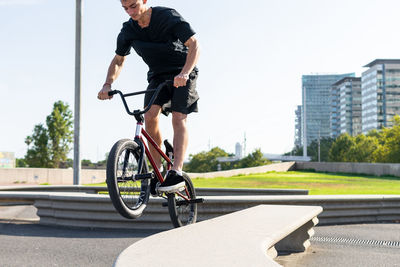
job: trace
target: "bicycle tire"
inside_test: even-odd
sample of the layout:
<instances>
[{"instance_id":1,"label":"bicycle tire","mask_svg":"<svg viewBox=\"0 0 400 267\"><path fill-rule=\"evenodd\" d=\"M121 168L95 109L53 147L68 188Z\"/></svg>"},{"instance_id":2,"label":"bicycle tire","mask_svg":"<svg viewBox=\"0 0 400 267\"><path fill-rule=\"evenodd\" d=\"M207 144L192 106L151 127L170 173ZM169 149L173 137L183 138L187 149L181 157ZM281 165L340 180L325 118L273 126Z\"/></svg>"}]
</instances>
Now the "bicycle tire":
<instances>
[{"instance_id":1,"label":"bicycle tire","mask_svg":"<svg viewBox=\"0 0 400 267\"><path fill-rule=\"evenodd\" d=\"M134 175L138 173L138 161L142 154L140 145L135 141L128 139L122 139L115 143L109 154L107 162L106 181L111 201L116 209L124 218L133 219L140 217L146 207L150 194L149 179L137 180L134 179ZM141 174L148 173L148 167L145 159L144 158Z\"/></svg>"},{"instance_id":2,"label":"bicycle tire","mask_svg":"<svg viewBox=\"0 0 400 267\"><path fill-rule=\"evenodd\" d=\"M197 219L197 203L189 203L176 193L167 194L168 198L168 206L169 214L173 225L175 228L195 223ZM182 194L189 199L196 199L195 189L191 180L187 174L183 172L183 177L185 181L187 192L182 190L181 194Z\"/></svg>"}]
</instances>

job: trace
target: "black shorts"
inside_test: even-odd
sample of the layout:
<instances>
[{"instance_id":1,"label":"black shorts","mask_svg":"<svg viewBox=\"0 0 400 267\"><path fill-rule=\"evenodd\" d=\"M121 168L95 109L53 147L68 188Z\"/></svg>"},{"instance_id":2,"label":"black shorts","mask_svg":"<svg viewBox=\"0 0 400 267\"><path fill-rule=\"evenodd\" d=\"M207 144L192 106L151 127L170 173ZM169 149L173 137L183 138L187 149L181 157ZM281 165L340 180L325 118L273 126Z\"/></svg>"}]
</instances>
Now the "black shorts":
<instances>
[{"instance_id":1,"label":"black shorts","mask_svg":"<svg viewBox=\"0 0 400 267\"><path fill-rule=\"evenodd\" d=\"M179 112L184 114L188 114L192 112L198 112L198 107L197 103L199 98L198 94L196 90L196 82L198 74L198 71L192 71L189 76L186 86L176 88L172 85L167 86L162 89L157 97L153 103L162 107L162 114L167 115L173 111ZM151 89L155 89L161 83L167 80L174 80L175 75L161 75L154 77L150 81L147 90ZM145 94L144 106L146 107L150 101L152 96L154 92L150 92Z\"/></svg>"}]
</instances>

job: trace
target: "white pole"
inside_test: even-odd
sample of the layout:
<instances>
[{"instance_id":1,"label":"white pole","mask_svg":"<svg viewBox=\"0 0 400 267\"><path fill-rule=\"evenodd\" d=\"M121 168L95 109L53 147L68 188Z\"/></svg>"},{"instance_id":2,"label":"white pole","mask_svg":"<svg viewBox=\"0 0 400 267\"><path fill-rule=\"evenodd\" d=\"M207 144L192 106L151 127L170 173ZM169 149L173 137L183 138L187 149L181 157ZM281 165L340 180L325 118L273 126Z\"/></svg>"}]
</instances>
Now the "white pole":
<instances>
[{"instance_id":1,"label":"white pole","mask_svg":"<svg viewBox=\"0 0 400 267\"><path fill-rule=\"evenodd\" d=\"M75 92L74 115L74 158L73 167L74 171L73 178L73 185L80 185L81 162L80 155L80 121L81 99L81 38L82 30L81 32L82 10L81 5L83 0L76 0L76 25L75 60Z\"/></svg>"}]
</instances>

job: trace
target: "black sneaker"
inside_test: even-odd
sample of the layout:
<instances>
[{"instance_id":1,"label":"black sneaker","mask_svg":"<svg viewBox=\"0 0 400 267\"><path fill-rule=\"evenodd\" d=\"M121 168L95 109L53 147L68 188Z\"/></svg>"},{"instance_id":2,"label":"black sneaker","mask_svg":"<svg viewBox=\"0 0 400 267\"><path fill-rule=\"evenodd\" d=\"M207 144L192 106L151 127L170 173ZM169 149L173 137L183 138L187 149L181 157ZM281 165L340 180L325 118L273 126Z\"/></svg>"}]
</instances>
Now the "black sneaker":
<instances>
[{"instance_id":1,"label":"black sneaker","mask_svg":"<svg viewBox=\"0 0 400 267\"><path fill-rule=\"evenodd\" d=\"M183 176L179 175L176 171L172 170L168 171L165 181L158 187L158 191L162 193L171 193L178 192L184 190L185 186L185 182L183 178Z\"/></svg>"}]
</instances>

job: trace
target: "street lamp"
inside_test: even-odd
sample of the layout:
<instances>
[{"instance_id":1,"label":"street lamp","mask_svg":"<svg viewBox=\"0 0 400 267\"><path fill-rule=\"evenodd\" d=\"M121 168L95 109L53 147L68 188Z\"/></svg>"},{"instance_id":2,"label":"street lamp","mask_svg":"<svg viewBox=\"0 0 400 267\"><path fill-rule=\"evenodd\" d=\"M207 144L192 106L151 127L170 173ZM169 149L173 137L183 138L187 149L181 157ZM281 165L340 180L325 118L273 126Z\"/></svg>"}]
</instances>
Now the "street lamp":
<instances>
[{"instance_id":1,"label":"street lamp","mask_svg":"<svg viewBox=\"0 0 400 267\"><path fill-rule=\"evenodd\" d=\"M75 91L74 114L74 147L73 178L73 185L80 185L81 162L80 157L80 121L81 99L81 37L82 33L81 29L82 13L82 0L76 0L76 15L75 48Z\"/></svg>"}]
</instances>

